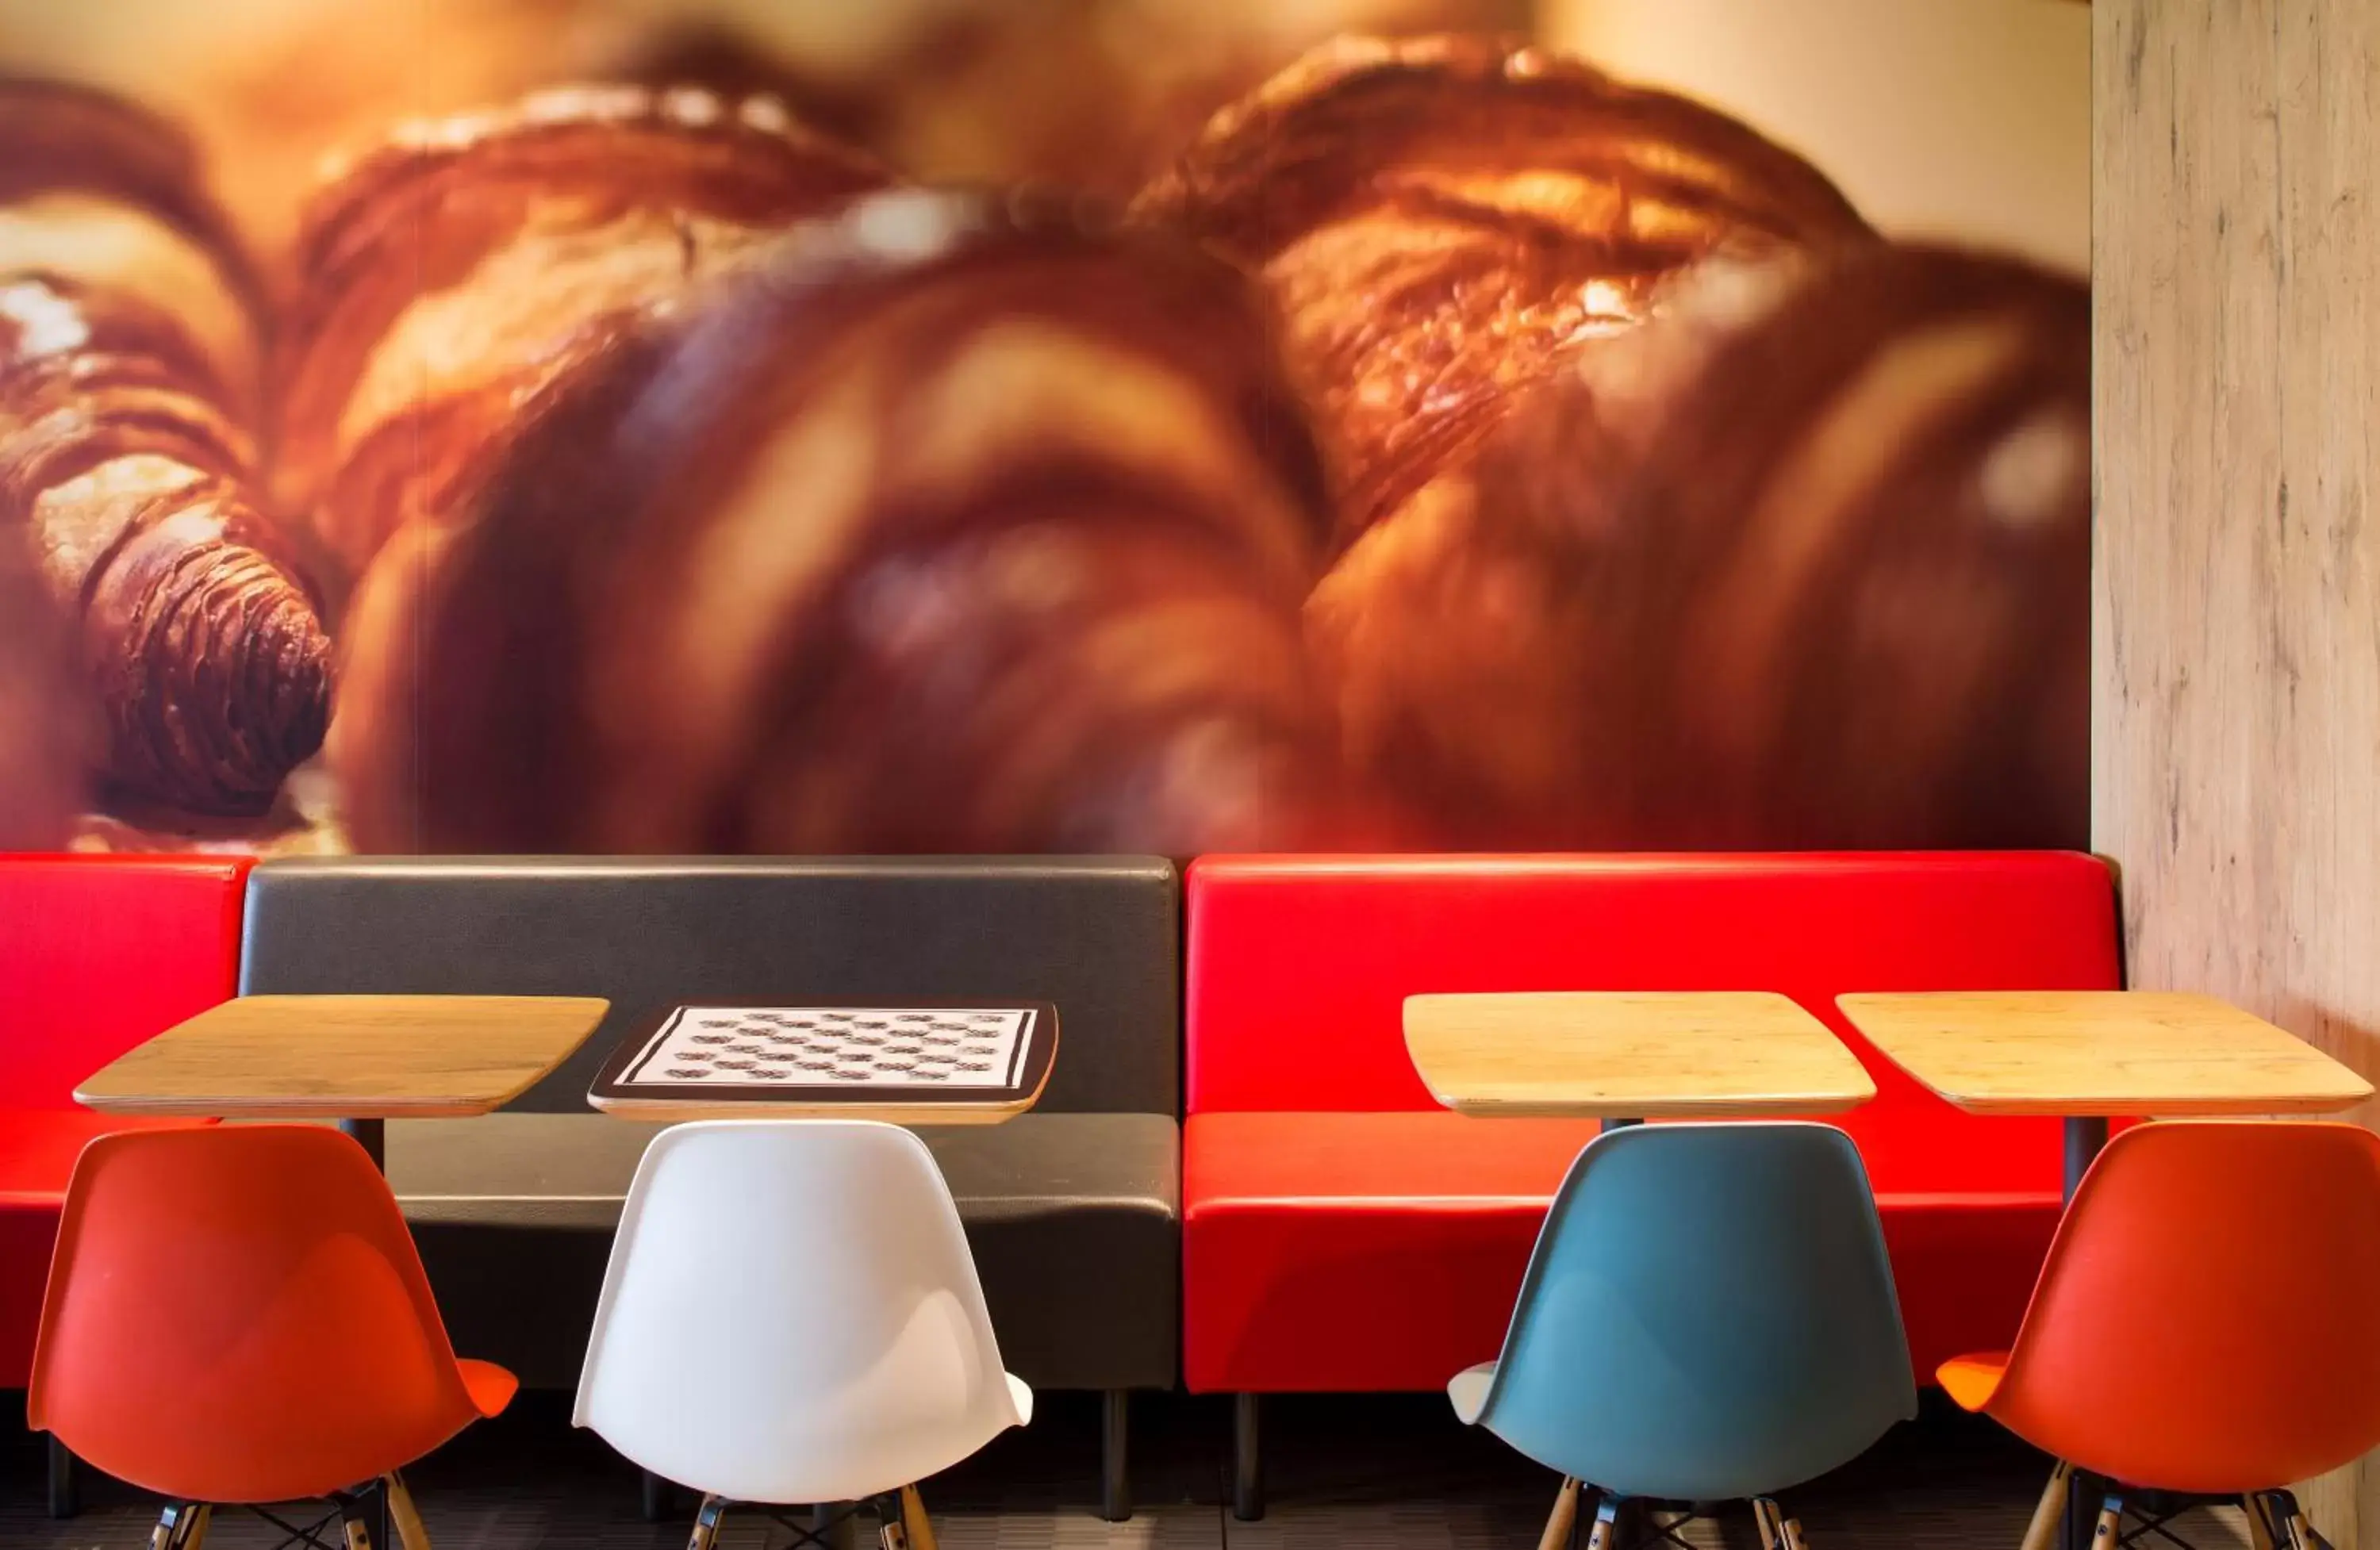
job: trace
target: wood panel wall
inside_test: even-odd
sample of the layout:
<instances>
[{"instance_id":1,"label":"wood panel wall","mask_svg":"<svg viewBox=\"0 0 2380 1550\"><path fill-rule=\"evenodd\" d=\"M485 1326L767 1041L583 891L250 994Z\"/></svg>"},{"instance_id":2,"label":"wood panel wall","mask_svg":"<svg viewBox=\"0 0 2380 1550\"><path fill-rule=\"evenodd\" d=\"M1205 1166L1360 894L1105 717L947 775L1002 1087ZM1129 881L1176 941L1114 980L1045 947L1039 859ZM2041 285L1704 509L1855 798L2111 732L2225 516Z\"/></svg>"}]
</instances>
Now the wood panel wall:
<instances>
[{"instance_id":1,"label":"wood panel wall","mask_svg":"<svg viewBox=\"0 0 2380 1550\"><path fill-rule=\"evenodd\" d=\"M2097 514L2095 793L2095 844L2119 864L2131 982L2219 992L2279 1022L2372 1075L2380 1071L2380 0L2099 0L2094 13L2095 389ZM2310 1493L2318 1523L2338 1545L2380 1550L2380 1471L2368 1460Z\"/></svg>"}]
</instances>

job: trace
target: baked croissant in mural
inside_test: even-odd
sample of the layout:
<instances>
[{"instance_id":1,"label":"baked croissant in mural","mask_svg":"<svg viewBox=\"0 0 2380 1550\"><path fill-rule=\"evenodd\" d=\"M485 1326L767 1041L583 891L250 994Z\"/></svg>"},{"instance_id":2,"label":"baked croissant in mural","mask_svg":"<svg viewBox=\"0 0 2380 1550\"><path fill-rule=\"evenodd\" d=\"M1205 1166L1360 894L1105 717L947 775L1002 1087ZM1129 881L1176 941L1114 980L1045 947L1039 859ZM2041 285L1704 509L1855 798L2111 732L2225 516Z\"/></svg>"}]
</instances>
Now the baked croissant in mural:
<instances>
[{"instance_id":1,"label":"baked croissant in mural","mask_svg":"<svg viewBox=\"0 0 2380 1550\"><path fill-rule=\"evenodd\" d=\"M581 852L1198 852L1289 842L1319 808L1333 745L1303 654L1298 616L1329 526L1319 461L1272 351L1260 302L1239 273L1182 243L956 196L889 191L798 234L666 323L617 339L517 438L475 514L392 555L357 601L350 674L331 757L359 848Z\"/></svg>"},{"instance_id":2,"label":"baked croissant in mural","mask_svg":"<svg viewBox=\"0 0 2380 1550\"><path fill-rule=\"evenodd\" d=\"M0 525L0 853L53 849L67 842L81 787L83 723L73 690L63 621L20 534Z\"/></svg>"},{"instance_id":3,"label":"baked croissant in mural","mask_svg":"<svg viewBox=\"0 0 2380 1550\"><path fill-rule=\"evenodd\" d=\"M873 163L802 127L770 98L726 99L703 90L620 86L541 91L506 109L409 125L330 178L306 213L286 340L278 484L286 509L307 514L348 580L358 575L403 522L443 522L469 505L477 483L542 394L613 333L785 224L886 180Z\"/></svg>"},{"instance_id":4,"label":"baked croissant in mural","mask_svg":"<svg viewBox=\"0 0 2380 1550\"><path fill-rule=\"evenodd\" d=\"M330 650L290 544L258 505L253 433L262 389L256 289L237 248L200 194L188 145L172 128L126 103L79 89L25 81L0 81L0 525L27 532L55 595L67 610L102 727L98 775L113 793L199 814L258 813L270 805L288 771L319 746L327 715Z\"/></svg>"},{"instance_id":5,"label":"baked croissant in mural","mask_svg":"<svg viewBox=\"0 0 2380 1550\"><path fill-rule=\"evenodd\" d=\"M1349 37L1318 49L1213 120L1172 172L1153 181L1134 206L1136 218L1180 228L1266 281L1286 320L1291 357L1314 396L1341 466L1342 538L1363 531L1488 430L1519 391L1546 376L1582 345L1633 325L1665 276L1715 252L1746 253L1868 240L1863 220L1818 171L1738 121L1680 96L1621 83L1584 64L1492 37L1439 36L1392 41Z\"/></svg>"},{"instance_id":6,"label":"baked croissant in mural","mask_svg":"<svg viewBox=\"0 0 2380 1550\"><path fill-rule=\"evenodd\" d=\"M1684 847L2079 846L2087 842L2090 335L2086 285L2008 260L1923 248L1874 247L1815 260L1706 270L1686 283L1658 321L1585 357L1528 398L1470 460L1438 478L1343 559L1308 603L1310 634L1338 696L1353 760L1399 786L1463 842Z\"/></svg>"}]
</instances>

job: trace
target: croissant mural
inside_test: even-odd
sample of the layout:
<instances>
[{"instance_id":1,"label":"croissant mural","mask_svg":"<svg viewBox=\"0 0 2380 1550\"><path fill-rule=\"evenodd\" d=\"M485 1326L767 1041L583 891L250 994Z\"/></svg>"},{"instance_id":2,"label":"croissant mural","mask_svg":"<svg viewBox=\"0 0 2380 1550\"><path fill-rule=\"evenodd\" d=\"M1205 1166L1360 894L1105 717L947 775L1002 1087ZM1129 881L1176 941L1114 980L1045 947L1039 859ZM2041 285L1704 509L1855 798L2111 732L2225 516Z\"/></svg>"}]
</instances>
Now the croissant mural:
<instances>
[{"instance_id":1,"label":"croissant mural","mask_svg":"<svg viewBox=\"0 0 2380 1550\"><path fill-rule=\"evenodd\" d=\"M1076 62L1063 91L917 90L931 47L833 83L785 40L615 16L537 64L502 4L454 14L455 48L406 91L370 91L372 0L356 0L354 41L322 40L316 67L358 86L271 135L180 83L0 80L0 843L267 851L799 853L2082 845L2088 830L2089 318L2085 281L1973 243L1896 236L1809 158L1715 103L1492 30L1295 38L1210 7L1164 64L977 32L980 69L1018 84ZM1366 7L1350 18L1525 26L1526 7L1472 0ZM316 166L297 188L287 142L312 137Z\"/></svg>"}]
</instances>

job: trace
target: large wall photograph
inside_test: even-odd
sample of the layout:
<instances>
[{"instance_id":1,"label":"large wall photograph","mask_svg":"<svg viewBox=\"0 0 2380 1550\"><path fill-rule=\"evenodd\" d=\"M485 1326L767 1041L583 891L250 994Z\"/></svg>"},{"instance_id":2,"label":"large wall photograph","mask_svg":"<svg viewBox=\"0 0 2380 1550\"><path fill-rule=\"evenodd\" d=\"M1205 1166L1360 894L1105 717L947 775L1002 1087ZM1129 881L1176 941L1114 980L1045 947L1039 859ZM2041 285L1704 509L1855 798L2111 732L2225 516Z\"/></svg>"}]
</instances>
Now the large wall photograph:
<instances>
[{"instance_id":1,"label":"large wall photograph","mask_svg":"<svg viewBox=\"0 0 2380 1550\"><path fill-rule=\"evenodd\" d=\"M721 854L2084 846L2088 836L2091 528L2088 8L2067 0L231 0L0 1L0 849Z\"/></svg>"}]
</instances>

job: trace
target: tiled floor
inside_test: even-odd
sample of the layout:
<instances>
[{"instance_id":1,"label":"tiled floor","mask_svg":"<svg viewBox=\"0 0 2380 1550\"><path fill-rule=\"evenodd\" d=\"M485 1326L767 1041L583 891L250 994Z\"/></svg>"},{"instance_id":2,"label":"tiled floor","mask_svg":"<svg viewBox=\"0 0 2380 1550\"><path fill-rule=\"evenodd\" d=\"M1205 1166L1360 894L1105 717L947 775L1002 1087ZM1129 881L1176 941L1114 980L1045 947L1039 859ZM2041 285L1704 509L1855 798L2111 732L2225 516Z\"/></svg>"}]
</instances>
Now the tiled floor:
<instances>
[{"instance_id":1,"label":"tiled floor","mask_svg":"<svg viewBox=\"0 0 2380 1550\"><path fill-rule=\"evenodd\" d=\"M1239 1523L1225 1509L1228 1409L1209 1400L1148 1397L1135 1410L1135 1478L1141 1511L1128 1523L1107 1525L1094 1515L1098 1407L1078 1396L1045 1395L1034 1427L1008 1436L928 1491L946 1549L1322 1550L1375 1546L1387 1550L1534 1550L1554 1482L1486 1435L1455 1425L1441 1399L1427 1397L1274 1400L1266 1411L1270 1510L1261 1522ZM674 1550L685 1543L690 1507L654 1525L639 1518L637 1475L587 1435L570 1432L562 1397L533 1395L410 1473L438 1550ZM1786 1496L1814 1550L1914 1550L1971 1546L2015 1549L2043 1478L2041 1462L1986 1425L1930 1409L1924 1420L1897 1431L1857 1466ZM0 1545L8 1550L91 1550L144 1545L154 1509L133 1491L105 1481L91 1483L84 1515L57 1523L42 1515L40 1449L0 1414ZM2203 1550L2237 1550L2246 1540L2236 1514L2200 1514L2174 1525ZM211 1550L262 1550L276 1539L263 1525L226 1515L208 1538ZM1701 1550L1750 1550L1749 1518L1691 1525L1685 1536ZM747 1516L722 1538L732 1550L779 1550L791 1536Z\"/></svg>"}]
</instances>

